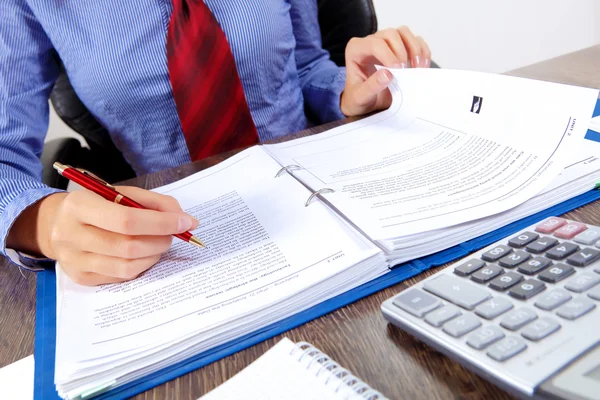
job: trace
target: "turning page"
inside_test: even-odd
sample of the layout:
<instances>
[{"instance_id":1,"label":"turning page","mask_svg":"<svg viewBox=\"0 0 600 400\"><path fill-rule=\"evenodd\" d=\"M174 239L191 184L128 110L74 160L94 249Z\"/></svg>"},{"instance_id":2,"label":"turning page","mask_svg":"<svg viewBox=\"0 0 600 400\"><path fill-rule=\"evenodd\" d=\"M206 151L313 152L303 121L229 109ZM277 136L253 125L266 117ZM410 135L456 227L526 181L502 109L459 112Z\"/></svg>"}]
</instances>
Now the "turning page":
<instances>
[{"instance_id":1,"label":"turning page","mask_svg":"<svg viewBox=\"0 0 600 400\"><path fill-rule=\"evenodd\" d=\"M315 191L328 187L335 192L321 195L322 200L330 204L374 240L382 240L430 231L492 215L519 205L540 192L566 167L583 141L598 95L596 90L499 75L450 70L409 69L392 71L395 79L391 87L393 102L388 110L362 120L342 126L322 134L265 147L281 164L295 166L294 175Z\"/></svg>"},{"instance_id":2,"label":"turning page","mask_svg":"<svg viewBox=\"0 0 600 400\"><path fill-rule=\"evenodd\" d=\"M155 191L176 197L184 210L197 218L201 225L192 233L208 246L203 249L175 239L171 250L153 267L136 279L125 283L91 287L78 286L59 270L56 370L56 382L63 395L76 396L84 389L100 384L100 377L111 384L149 364L155 369L178 351L202 350L286 317L377 277L388 270L382 252L325 205L318 201L305 208L304 203L311 193L288 173L275 178L280 166L259 146L247 150L211 168ZM184 343L176 350L178 341Z\"/></svg>"}]
</instances>

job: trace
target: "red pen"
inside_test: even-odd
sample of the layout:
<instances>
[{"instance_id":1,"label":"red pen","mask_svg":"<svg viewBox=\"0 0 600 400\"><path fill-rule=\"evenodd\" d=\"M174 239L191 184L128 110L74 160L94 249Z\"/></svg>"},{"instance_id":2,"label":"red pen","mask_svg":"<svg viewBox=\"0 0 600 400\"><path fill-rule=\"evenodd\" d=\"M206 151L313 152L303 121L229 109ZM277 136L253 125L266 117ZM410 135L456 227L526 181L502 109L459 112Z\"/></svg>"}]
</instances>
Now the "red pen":
<instances>
[{"instance_id":1,"label":"red pen","mask_svg":"<svg viewBox=\"0 0 600 400\"><path fill-rule=\"evenodd\" d=\"M101 196L110 201L126 206L142 209L147 209L140 204L120 193L111 185L88 171L56 162L52 165L58 172L62 176ZM189 232L185 232L181 234L175 234L174 236L182 240L200 247L205 247L204 243L194 236Z\"/></svg>"}]
</instances>

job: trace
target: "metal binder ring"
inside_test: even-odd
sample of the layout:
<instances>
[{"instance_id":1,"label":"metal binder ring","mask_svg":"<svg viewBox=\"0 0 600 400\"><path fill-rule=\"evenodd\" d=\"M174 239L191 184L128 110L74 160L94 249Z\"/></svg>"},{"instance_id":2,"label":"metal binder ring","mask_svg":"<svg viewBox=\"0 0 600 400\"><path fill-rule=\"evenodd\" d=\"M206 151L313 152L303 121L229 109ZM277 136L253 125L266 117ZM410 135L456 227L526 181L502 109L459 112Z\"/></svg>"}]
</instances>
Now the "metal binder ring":
<instances>
[{"instance_id":1,"label":"metal binder ring","mask_svg":"<svg viewBox=\"0 0 600 400\"><path fill-rule=\"evenodd\" d=\"M317 191L310 195L305 204L305 207L309 207L308 206L316 196L317 196L324 193L333 193L336 191L335 190L328 188L324 188Z\"/></svg>"},{"instance_id":2,"label":"metal binder ring","mask_svg":"<svg viewBox=\"0 0 600 400\"><path fill-rule=\"evenodd\" d=\"M289 171L294 170L302 169L303 168L297 165L287 165L289 166L285 166L280 169L275 176L276 178L278 177L285 171L289 173Z\"/></svg>"}]
</instances>

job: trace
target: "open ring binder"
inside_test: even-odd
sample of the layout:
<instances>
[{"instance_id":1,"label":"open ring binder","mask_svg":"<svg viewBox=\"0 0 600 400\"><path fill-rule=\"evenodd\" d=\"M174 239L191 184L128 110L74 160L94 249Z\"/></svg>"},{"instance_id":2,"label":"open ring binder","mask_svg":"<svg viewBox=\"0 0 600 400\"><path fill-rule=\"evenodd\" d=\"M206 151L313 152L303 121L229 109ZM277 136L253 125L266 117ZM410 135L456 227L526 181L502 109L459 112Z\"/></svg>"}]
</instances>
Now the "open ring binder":
<instances>
[{"instance_id":1,"label":"open ring binder","mask_svg":"<svg viewBox=\"0 0 600 400\"><path fill-rule=\"evenodd\" d=\"M328 374L324 381L324 385L336 385L334 389L335 393L339 393L342 388L346 386L355 394L366 400L387 400L381 393L370 387L370 386L334 361L326 354L308 342L300 342L295 345L290 354L296 361L301 362L304 360L303 366L309 371L315 362L321 365L314 373L315 377L319 377L322 374ZM306 358L311 359L306 363Z\"/></svg>"},{"instance_id":2,"label":"open ring binder","mask_svg":"<svg viewBox=\"0 0 600 400\"><path fill-rule=\"evenodd\" d=\"M275 176L276 178L280 176L284 173L282 172L288 172L292 170L296 170L303 169L301 166L295 165L292 164L292 165L285 166L280 169L276 174Z\"/></svg>"},{"instance_id":3,"label":"open ring binder","mask_svg":"<svg viewBox=\"0 0 600 400\"><path fill-rule=\"evenodd\" d=\"M312 201L314 198L320 194L327 193L333 193L336 191L335 190L328 188L325 188L318 190L311 194L307 200L305 204L305 207L309 207L308 206Z\"/></svg>"}]
</instances>

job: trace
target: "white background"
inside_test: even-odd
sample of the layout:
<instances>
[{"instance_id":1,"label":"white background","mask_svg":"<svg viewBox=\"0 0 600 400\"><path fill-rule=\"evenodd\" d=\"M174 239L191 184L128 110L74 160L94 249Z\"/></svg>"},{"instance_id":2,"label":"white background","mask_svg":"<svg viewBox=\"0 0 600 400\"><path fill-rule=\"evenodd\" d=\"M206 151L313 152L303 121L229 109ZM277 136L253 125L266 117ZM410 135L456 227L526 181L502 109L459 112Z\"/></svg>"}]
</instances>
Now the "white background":
<instances>
[{"instance_id":1,"label":"white background","mask_svg":"<svg viewBox=\"0 0 600 400\"><path fill-rule=\"evenodd\" d=\"M380 29L406 25L426 40L432 50L434 60L444 67L500 73L564 54L600 43L600 0L403 0L374 0Z\"/></svg>"},{"instance_id":2,"label":"white background","mask_svg":"<svg viewBox=\"0 0 600 400\"><path fill-rule=\"evenodd\" d=\"M434 60L444 68L465 69L500 73L600 43L600 0L400 0L374 0L380 29L408 25L415 33L424 37L432 50ZM69 135L69 130L52 111L48 139Z\"/></svg>"}]
</instances>

